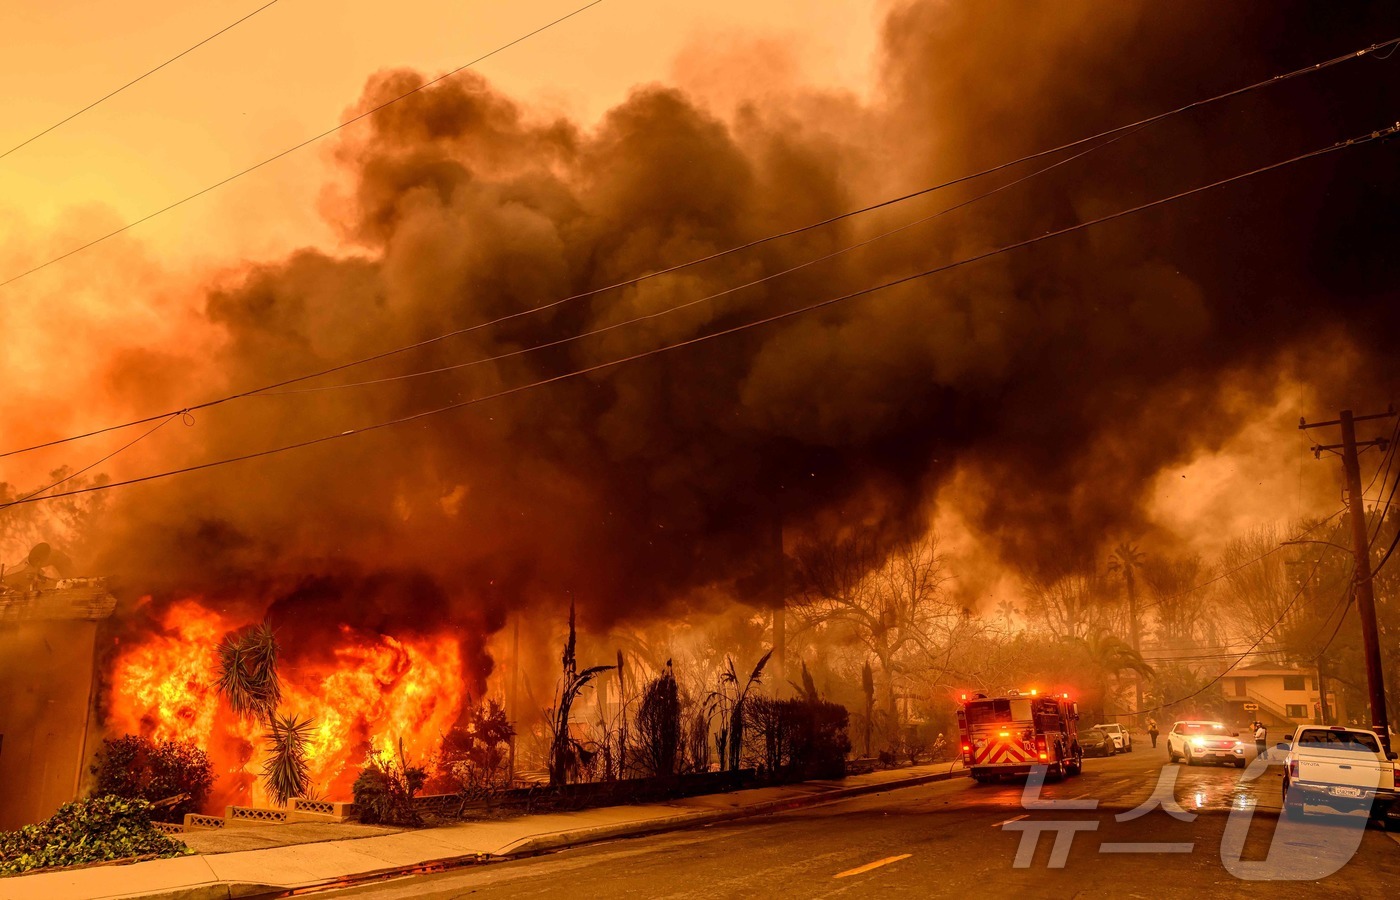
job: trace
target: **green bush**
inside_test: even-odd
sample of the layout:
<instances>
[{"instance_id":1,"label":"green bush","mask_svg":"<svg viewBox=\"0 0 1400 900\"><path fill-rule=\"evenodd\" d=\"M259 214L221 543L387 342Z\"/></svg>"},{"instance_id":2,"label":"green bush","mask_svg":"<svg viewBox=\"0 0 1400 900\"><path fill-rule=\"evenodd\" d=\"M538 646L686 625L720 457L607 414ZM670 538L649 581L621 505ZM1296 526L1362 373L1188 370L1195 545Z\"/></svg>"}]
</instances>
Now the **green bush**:
<instances>
[{"instance_id":1,"label":"green bush","mask_svg":"<svg viewBox=\"0 0 1400 900\"><path fill-rule=\"evenodd\" d=\"M156 742L148 738L129 734L119 738L104 740L96 765L91 768L97 779L93 797L113 796L131 799L142 799L154 803L183 795L188 798L152 809L151 816L156 821L181 822L186 812L201 812L215 779L212 764L204 752L191 743L175 741Z\"/></svg>"},{"instance_id":2,"label":"green bush","mask_svg":"<svg viewBox=\"0 0 1400 900\"><path fill-rule=\"evenodd\" d=\"M71 802L64 805L46 822L10 832L0 832L0 874L11 875L34 869L136 857L172 857L191 853L183 844L157 831L152 825L150 804L144 800L105 796Z\"/></svg>"}]
</instances>

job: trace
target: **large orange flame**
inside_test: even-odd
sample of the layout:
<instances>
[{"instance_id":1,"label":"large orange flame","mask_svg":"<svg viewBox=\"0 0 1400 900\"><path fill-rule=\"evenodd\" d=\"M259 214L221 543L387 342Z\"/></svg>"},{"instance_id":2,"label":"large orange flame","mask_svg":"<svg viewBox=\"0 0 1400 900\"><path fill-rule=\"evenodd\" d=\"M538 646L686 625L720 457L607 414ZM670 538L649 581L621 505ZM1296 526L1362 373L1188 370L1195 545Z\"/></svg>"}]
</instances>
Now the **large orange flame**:
<instances>
[{"instance_id":1,"label":"large orange flame","mask_svg":"<svg viewBox=\"0 0 1400 900\"><path fill-rule=\"evenodd\" d=\"M343 626L327 634L327 650L310 655L298 649L295 666L285 661L280 668L283 691L281 711L312 718L315 726L308 757L313 789L329 798L348 799L355 773L370 753L397 754L400 740L411 762L422 762L460 716L465 696L460 642L452 635L414 636L367 635ZM226 617L191 600L174 603L161 616L162 631L119 649L111 669L107 724L111 734L136 733L162 740L177 738L193 742L208 752L220 778L214 803L267 803L267 795L256 778L265 757L264 725L234 716L216 691L217 644L224 635L248 622Z\"/></svg>"}]
</instances>

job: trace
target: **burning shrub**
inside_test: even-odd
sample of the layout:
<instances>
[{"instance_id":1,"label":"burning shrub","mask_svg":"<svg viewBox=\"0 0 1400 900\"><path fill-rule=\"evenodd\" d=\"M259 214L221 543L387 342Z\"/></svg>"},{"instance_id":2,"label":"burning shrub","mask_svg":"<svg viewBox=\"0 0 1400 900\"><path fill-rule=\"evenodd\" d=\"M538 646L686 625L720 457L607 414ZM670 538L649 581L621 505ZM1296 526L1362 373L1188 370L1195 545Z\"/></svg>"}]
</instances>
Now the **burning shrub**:
<instances>
[{"instance_id":1,"label":"burning shrub","mask_svg":"<svg viewBox=\"0 0 1400 900\"><path fill-rule=\"evenodd\" d=\"M779 781L845 777L845 758L852 748L847 733L849 714L843 705L812 698L777 700L759 696L749 699L745 716L753 745L748 754L756 758L772 780Z\"/></svg>"},{"instance_id":2,"label":"burning shrub","mask_svg":"<svg viewBox=\"0 0 1400 900\"><path fill-rule=\"evenodd\" d=\"M444 737L436 766L438 777L448 782L463 799L463 805L474 800L484 800L487 804L510 785L508 768L510 742L515 733L502 706L492 699L472 709L465 724L454 728Z\"/></svg>"},{"instance_id":3,"label":"burning shrub","mask_svg":"<svg viewBox=\"0 0 1400 900\"><path fill-rule=\"evenodd\" d=\"M561 659L563 669L555 705L549 713L550 745L548 763L550 786L555 788L562 787L571 779L578 780L591 769L598 754L596 749L588 747L575 737L571 729L571 708L579 694L602 673L613 669L611 665L597 665L579 671L577 667L576 646L576 625L575 608L571 599L569 618L568 636Z\"/></svg>"},{"instance_id":4,"label":"burning shrub","mask_svg":"<svg viewBox=\"0 0 1400 900\"><path fill-rule=\"evenodd\" d=\"M159 832L152 825L151 806L146 800L104 796L66 803L45 823L25 826L14 832L0 832L0 874L11 875L35 869L135 857L171 857L191 853L184 845Z\"/></svg>"},{"instance_id":5,"label":"burning shrub","mask_svg":"<svg viewBox=\"0 0 1400 900\"><path fill-rule=\"evenodd\" d=\"M157 821L178 822L187 812L200 812L214 783L213 767L205 752L187 741L155 741L149 738L129 734L119 738L105 739L96 764L91 769L98 779L93 796L112 796L129 799L141 799L155 804L150 815Z\"/></svg>"},{"instance_id":6,"label":"burning shrub","mask_svg":"<svg viewBox=\"0 0 1400 900\"><path fill-rule=\"evenodd\" d=\"M681 705L680 692L669 660L660 674L645 686L635 722L636 738L635 757L639 765L649 774L660 777L667 777L675 774L681 735Z\"/></svg>"},{"instance_id":7,"label":"burning shrub","mask_svg":"<svg viewBox=\"0 0 1400 900\"><path fill-rule=\"evenodd\" d=\"M409 765L405 756L401 740L396 758L378 754L372 755L351 788L361 823L416 827L423 824L414 804L414 797L427 780L427 771L421 767Z\"/></svg>"}]
</instances>

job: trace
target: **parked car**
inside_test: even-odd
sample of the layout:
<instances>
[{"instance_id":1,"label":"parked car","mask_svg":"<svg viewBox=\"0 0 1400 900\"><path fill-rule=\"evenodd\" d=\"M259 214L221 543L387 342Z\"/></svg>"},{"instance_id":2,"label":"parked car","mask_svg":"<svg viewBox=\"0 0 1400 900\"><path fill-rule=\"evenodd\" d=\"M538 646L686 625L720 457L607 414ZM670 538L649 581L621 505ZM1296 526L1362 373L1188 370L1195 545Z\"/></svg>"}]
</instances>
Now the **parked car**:
<instances>
[{"instance_id":1,"label":"parked car","mask_svg":"<svg viewBox=\"0 0 1400 900\"><path fill-rule=\"evenodd\" d=\"M1106 731L1095 728L1078 731L1078 739L1083 757L1095 756L1109 757L1115 755L1117 751L1115 742Z\"/></svg>"},{"instance_id":2,"label":"parked car","mask_svg":"<svg viewBox=\"0 0 1400 900\"><path fill-rule=\"evenodd\" d=\"M1295 819L1303 818L1308 804L1321 805L1339 812L1362 810L1389 827L1397 827L1389 815L1400 796L1397 792L1396 753L1385 753L1376 733L1362 728L1342 726L1300 726L1290 740L1277 746L1286 752L1284 763L1283 800L1285 815Z\"/></svg>"},{"instance_id":3,"label":"parked car","mask_svg":"<svg viewBox=\"0 0 1400 900\"><path fill-rule=\"evenodd\" d=\"M1174 723L1167 737L1167 749L1171 763L1184 759L1189 766L1202 762L1211 762L1233 764L1241 769L1246 765L1245 749L1246 743L1240 740L1238 733L1232 731L1222 723L1209 721L1179 721Z\"/></svg>"},{"instance_id":4,"label":"parked car","mask_svg":"<svg viewBox=\"0 0 1400 900\"><path fill-rule=\"evenodd\" d=\"M1094 730L1103 730L1113 741L1117 752L1133 752L1132 737L1127 729L1118 724L1102 724L1094 726Z\"/></svg>"}]
</instances>

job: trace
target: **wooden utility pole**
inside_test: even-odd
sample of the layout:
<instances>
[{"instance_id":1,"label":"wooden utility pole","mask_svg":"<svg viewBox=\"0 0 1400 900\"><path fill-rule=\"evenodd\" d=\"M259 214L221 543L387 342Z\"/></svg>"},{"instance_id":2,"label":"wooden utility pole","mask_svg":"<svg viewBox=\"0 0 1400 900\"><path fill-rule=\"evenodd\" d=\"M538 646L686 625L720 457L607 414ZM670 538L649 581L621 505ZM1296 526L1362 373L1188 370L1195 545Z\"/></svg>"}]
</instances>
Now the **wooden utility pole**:
<instances>
[{"instance_id":1,"label":"wooden utility pole","mask_svg":"<svg viewBox=\"0 0 1400 900\"><path fill-rule=\"evenodd\" d=\"M1340 452L1344 466L1355 566L1354 580L1357 608L1361 623L1371 712L1371 727L1377 733L1387 753L1391 750L1378 629L1375 610L1370 553L1370 539L1365 513L1358 452L1359 446L1375 446L1384 449L1389 442L1383 438L1360 442L1356 438L1355 423L1359 421L1394 418L1395 412L1354 417L1352 410L1342 410L1338 420L1310 424L1301 418L1299 429L1339 425L1343 441L1339 444L1317 444L1312 449L1318 459L1323 451Z\"/></svg>"}]
</instances>

